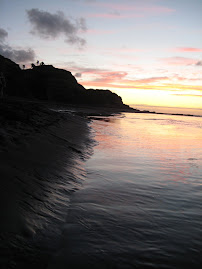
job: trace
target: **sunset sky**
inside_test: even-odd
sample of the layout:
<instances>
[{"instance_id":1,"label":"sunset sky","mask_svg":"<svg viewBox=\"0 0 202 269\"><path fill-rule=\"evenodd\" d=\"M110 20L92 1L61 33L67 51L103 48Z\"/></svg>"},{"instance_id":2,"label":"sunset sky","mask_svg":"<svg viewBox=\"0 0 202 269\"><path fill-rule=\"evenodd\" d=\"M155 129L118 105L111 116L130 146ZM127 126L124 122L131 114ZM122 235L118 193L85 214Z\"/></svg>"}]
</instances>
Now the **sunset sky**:
<instances>
[{"instance_id":1,"label":"sunset sky","mask_svg":"<svg viewBox=\"0 0 202 269\"><path fill-rule=\"evenodd\" d=\"M120 95L126 104L181 107L194 108L202 108L202 0L126 0L122 1L104 0L37 0L33 1L25 0L0 0L0 53L20 64L25 64L28 69L31 63L38 60L70 71L76 76L78 82L87 88L109 89Z\"/></svg>"}]
</instances>

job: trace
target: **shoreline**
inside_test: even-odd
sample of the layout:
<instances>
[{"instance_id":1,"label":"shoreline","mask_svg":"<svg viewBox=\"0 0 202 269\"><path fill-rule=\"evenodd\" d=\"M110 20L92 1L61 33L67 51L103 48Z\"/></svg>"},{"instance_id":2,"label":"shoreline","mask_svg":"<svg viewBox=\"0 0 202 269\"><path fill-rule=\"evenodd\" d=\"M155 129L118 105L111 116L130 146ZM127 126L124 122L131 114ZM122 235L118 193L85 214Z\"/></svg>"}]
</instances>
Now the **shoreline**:
<instances>
[{"instance_id":1,"label":"shoreline","mask_svg":"<svg viewBox=\"0 0 202 269\"><path fill-rule=\"evenodd\" d=\"M147 110L140 110L136 108L130 107L123 108L106 106L96 106L81 104L70 104L61 102L57 102L40 100L30 99L20 97L16 97L8 96L3 99L1 99L5 102L19 103L18 102L26 104L31 104L44 107L45 108L56 112L60 110L63 112L66 111L72 112L76 114L77 115L86 117L91 116L110 116L122 113L148 114L165 115L181 116L196 117L202 117L202 115L191 114L187 113L179 113L163 112L159 112Z\"/></svg>"}]
</instances>

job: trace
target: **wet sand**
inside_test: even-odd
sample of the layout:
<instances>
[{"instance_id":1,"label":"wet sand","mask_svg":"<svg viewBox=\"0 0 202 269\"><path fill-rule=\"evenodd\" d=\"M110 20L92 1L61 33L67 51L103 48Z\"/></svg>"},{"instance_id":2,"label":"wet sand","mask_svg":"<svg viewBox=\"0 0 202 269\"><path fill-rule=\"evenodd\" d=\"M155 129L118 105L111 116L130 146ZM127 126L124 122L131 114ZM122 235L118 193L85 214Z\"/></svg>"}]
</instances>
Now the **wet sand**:
<instances>
[{"instance_id":1,"label":"wet sand","mask_svg":"<svg viewBox=\"0 0 202 269\"><path fill-rule=\"evenodd\" d=\"M49 260L57 246L62 227L68 211L69 199L72 192L79 188L85 176L85 171L82 166L84 161L90 156L92 148L92 141L87 119L83 113L73 113L66 111L66 113L61 113L50 109L47 104L40 104L16 100L1 100L0 107L0 210L1 214L0 231L0 253L1 251L0 264L0 268L45 268Z\"/></svg>"}]
</instances>

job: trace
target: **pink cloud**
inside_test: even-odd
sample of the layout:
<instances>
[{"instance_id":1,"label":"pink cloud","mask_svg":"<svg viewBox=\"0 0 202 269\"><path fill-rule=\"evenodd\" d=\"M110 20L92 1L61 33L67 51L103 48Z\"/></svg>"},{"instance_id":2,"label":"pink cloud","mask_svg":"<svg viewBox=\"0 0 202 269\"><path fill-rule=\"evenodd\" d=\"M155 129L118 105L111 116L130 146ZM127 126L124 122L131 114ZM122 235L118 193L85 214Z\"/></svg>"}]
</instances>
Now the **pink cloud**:
<instances>
[{"instance_id":1,"label":"pink cloud","mask_svg":"<svg viewBox=\"0 0 202 269\"><path fill-rule=\"evenodd\" d=\"M120 15L115 13L95 13L93 14L88 14L87 17L98 18L106 18L111 19L118 18L118 19L122 18L126 18L127 16Z\"/></svg>"},{"instance_id":2,"label":"pink cloud","mask_svg":"<svg viewBox=\"0 0 202 269\"><path fill-rule=\"evenodd\" d=\"M177 74L173 74L169 76L163 75L165 76L156 76L136 79L130 78L130 72L122 71L114 71L107 69L101 68L81 67L76 65L76 63L69 63L69 67L71 64L71 72L73 69L76 74L77 72L77 78L81 84L85 87L90 88L88 87L97 88L113 88L132 89L153 90L182 91L180 90L187 91L194 90L200 92L202 92L201 80L200 76L194 78L192 73L190 78L185 76L181 76ZM125 68L121 69L125 71ZM198 76L198 73L194 74Z\"/></svg>"},{"instance_id":3,"label":"pink cloud","mask_svg":"<svg viewBox=\"0 0 202 269\"><path fill-rule=\"evenodd\" d=\"M178 81L191 82L198 81L198 82L202 80L202 76L200 79L200 77L194 78L182 77L177 74L174 75L170 77L170 78L175 81L177 80Z\"/></svg>"},{"instance_id":4,"label":"pink cloud","mask_svg":"<svg viewBox=\"0 0 202 269\"><path fill-rule=\"evenodd\" d=\"M165 76L163 77L152 77L133 80L133 79L127 79L128 73L120 71L116 72L117 71L95 70L87 70L84 73L92 75L90 81L83 80L82 83L85 87L108 88L120 88L152 90L166 90L170 91L183 90L195 90L201 92L202 88L200 85L188 85L185 83L193 81L189 79L182 77L177 76L179 75L174 75L170 77ZM174 83L175 80L179 81L179 83ZM93 75L92 72L90 72L93 71Z\"/></svg>"},{"instance_id":5,"label":"pink cloud","mask_svg":"<svg viewBox=\"0 0 202 269\"><path fill-rule=\"evenodd\" d=\"M196 65L198 61L198 60L191 58L189 58L181 57L178 56L176 57L163 58L160 60L169 65L185 66L188 65Z\"/></svg>"},{"instance_id":6,"label":"pink cloud","mask_svg":"<svg viewBox=\"0 0 202 269\"><path fill-rule=\"evenodd\" d=\"M94 80L93 81L93 82L106 83L123 83L129 85L131 84L136 85L143 85L147 84L158 83L164 81L168 81L169 79L169 77L153 77L140 79L134 80L130 80L125 77L128 75L126 72L112 72L108 71L110 72L100 72L98 76L98 72L97 75L98 77Z\"/></svg>"},{"instance_id":7,"label":"pink cloud","mask_svg":"<svg viewBox=\"0 0 202 269\"><path fill-rule=\"evenodd\" d=\"M98 3L93 3L94 6L110 9L118 11L134 11L148 13L156 14L163 13L170 13L175 11L176 10L167 7L161 6L155 6L147 5L149 6L144 5L144 6L137 5L131 4L133 5L127 4L122 4L104 3L100 3L96 2Z\"/></svg>"},{"instance_id":8,"label":"pink cloud","mask_svg":"<svg viewBox=\"0 0 202 269\"><path fill-rule=\"evenodd\" d=\"M154 83L166 80L170 80L169 79L168 77L150 77L152 78L147 78L136 80L133 82L142 84L149 83L153 83L156 82Z\"/></svg>"},{"instance_id":9,"label":"pink cloud","mask_svg":"<svg viewBox=\"0 0 202 269\"><path fill-rule=\"evenodd\" d=\"M101 12L88 14L86 15L87 17L102 18L112 19L129 18L139 18L147 16L159 15L168 14L175 12L177 10L169 8L165 6L151 5L147 5L127 4L105 3L101 3L95 2L90 4L101 10Z\"/></svg>"},{"instance_id":10,"label":"pink cloud","mask_svg":"<svg viewBox=\"0 0 202 269\"><path fill-rule=\"evenodd\" d=\"M127 72L117 71L119 72L115 71L100 71L102 72L97 72L98 77L93 81L97 82L112 83L115 81L118 82L116 81L121 81L123 78L127 76Z\"/></svg>"},{"instance_id":11,"label":"pink cloud","mask_svg":"<svg viewBox=\"0 0 202 269\"><path fill-rule=\"evenodd\" d=\"M180 47L173 49L178 52L202 52L202 49L200 48L186 47Z\"/></svg>"},{"instance_id":12,"label":"pink cloud","mask_svg":"<svg viewBox=\"0 0 202 269\"><path fill-rule=\"evenodd\" d=\"M167 77L153 77L134 80L127 79L127 77L128 73L126 72L118 71L120 72L112 71L101 71L97 70L93 75L97 74L96 75L94 80L83 82L82 83L86 86L94 85L96 87L104 87L123 88L133 88L145 86L143 87L149 87L148 83L149 84L155 83L157 84L160 82L164 81L168 81L170 79ZM92 73L88 71L84 74L88 74Z\"/></svg>"}]
</instances>

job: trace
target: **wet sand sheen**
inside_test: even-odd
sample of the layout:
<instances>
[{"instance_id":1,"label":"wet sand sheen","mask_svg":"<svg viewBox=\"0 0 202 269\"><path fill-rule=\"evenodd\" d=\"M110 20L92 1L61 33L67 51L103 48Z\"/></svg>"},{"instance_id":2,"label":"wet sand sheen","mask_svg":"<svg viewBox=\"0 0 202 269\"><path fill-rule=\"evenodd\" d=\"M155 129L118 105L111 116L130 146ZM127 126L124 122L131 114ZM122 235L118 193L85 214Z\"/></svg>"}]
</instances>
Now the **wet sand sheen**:
<instances>
[{"instance_id":1,"label":"wet sand sheen","mask_svg":"<svg viewBox=\"0 0 202 269\"><path fill-rule=\"evenodd\" d=\"M201 171L200 146L201 136L197 126L193 125L195 121L200 123L200 119L159 115L142 115L134 114L120 115L93 122L92 127L96 132L96 140L100 143L95 147L93 156L84 166L84 161L90 156L93 143L87 119L63 109L58 113L37 104L10 104L14 111L2 116L0 134L3 142L0 147L1 205L2 216L0 249L1 253L0 265L15 268L56 268L93 268L172 268L183 268L188 265L192 268L199 268L200 260L199 251L201 247L201 220L199 212L201 212ZM85 115L80 110L79 115Z\"/></svg>"},{"instance_id":2,"label":"wet sand sheen","mask_svg":"<svg viewBox=\"0 0 202 269\"><path fill-rule=\"evenodd\" d=\"M186 118L171 116L135 115L127 114L125 118L117 117L94 121L92 126L96 132L96 138L99 143L95 148L93 156L86 162L87 178L82 188L72 195L69 212L61 239L60 247L51 261L48 268L94 268L200 268L201 260L200 251L202 247L200 239L202 235L201 202L201 180L202 176L201 163L201 150L200 143L202 139L200 130L202 122L198 119L192 120Z\"/></svg>"},{"instance_id":3,"label":"wet sand sheen","mask_svg":"<svg viewBox=\"0 0 202 269\"><path fill-rule=\"evenodd\" d=\"M84 160L88 158L91 152L91 145L92 141L89 135L88 121L83 117L77 116L69 112L64 114L52 111L43 105L16 101L8 103L1 104L1 123L0 134L1 138L0 153L0 176L1 180L0 197L1 213L0 236L0 249L1 253L0 266L7 268L44 268L57 246L62 227L66 217L71 193L78 189L85 177L85 171L83 167Z\"/></svg>"}]
</instances>

